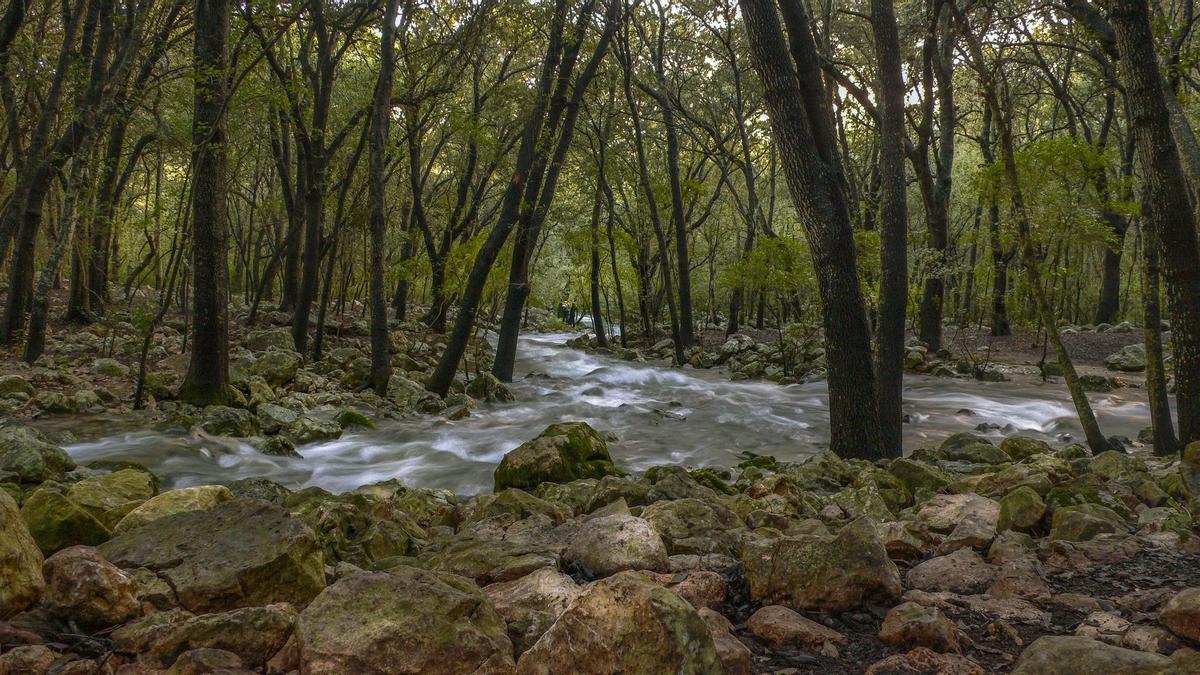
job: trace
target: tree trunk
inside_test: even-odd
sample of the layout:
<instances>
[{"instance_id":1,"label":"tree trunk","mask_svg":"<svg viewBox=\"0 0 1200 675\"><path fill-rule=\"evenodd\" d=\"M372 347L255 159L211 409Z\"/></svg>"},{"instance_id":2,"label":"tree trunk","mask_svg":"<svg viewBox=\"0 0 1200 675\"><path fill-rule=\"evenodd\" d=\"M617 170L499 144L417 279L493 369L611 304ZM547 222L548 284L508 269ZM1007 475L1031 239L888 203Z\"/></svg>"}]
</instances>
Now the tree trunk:
<instances>
[{"instance_id":1,"label":"tree trunk","mask_svg":"<svg viewBox=\"0 0 1200 675\"><path fill-rule=\"evenodd\" d=\"M385 169L395 54L394 42L398 0L386 0L381 31L380 67L369 124L370 249L370 271L369 290L371 361L370 387L378 396L385 396L391 374L390 347L387 319L387 303L384 285L384 254L386 227L386 198Z\"/></svg>"},{"instance_id":2,"label":"tree trunk","mask_svg":"<svg viewBox=\"0 0 1200 675\"><path fill-rule=\"evenodd\" d=\"M199 405L226 404L229 398L227 292L228 274L226 259L227 236L225 107L228 96L228 59L226 46L229 32L230 0L196 0L194 26L194 77L192 223L192 310L191 352L188 369L180 390L180 400Z\"/></svg>"}]
</instances>

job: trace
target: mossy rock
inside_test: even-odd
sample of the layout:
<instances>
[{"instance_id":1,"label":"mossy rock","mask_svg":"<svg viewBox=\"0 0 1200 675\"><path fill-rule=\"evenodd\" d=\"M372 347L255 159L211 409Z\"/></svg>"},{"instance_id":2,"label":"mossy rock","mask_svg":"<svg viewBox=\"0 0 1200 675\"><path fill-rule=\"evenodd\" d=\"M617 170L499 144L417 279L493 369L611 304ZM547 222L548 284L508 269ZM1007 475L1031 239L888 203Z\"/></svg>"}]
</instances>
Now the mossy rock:
<instances>
[{"instance_id":1,"label":"mossy rock","mask_svg":"<svg viewBox=\"0 0 1200 675\"><path fill-rule=\"evenodd\" d=\"M1059 508L1054 512L1049 538L1053 540L1062 540L1074 542L1088 541L1103 534L1127 533L1128 529L1124 519L1114 511L1098 504L1084 504Z\"/></svg>"},{"instance_id":2,"label":"mossy rock","mask_svg":"<svg viewBox=\"0 0 1200 675\"><path fill-rule=\"evenodd\" d=\"M899 458L889 463L887 471L897 478L911 493L923 488L935 492L942 491L954 480L954 476L936 466L909 458Z\"/></svg>"},{"instance_id":3,"label":"mossy rock","mask_svg":"<svg viewBox=\"0 0 1200 675\"><path fill-rule=\"evenodd\" d=\"M1114 450L1109 450L1095 456L1088 465L1088 471L1106 480L1117 480L1127 478L1134 474L1147 471L1146 463L1140 458Z\"/></svg>"},{"instance_id":4,"label":"mossy rock","mask_svg":"<svg viewBox=\"0 0 1200 675\"><path fill-rule=\"evenodd\" d=\"M51 483L42 486L26 498L21 509L21 516L42 553L48 556L66 547L80 544L95 546L108 540L112 531L89 510L71 500L64 493L63 486Z\"/></svg>"},{"instance_id":5,"label":"mossy rock","mask_svg":"<svg viewBox=\"0 0 1200 675\"><path fill-rule=\"evenodd\" d=\"M353 428L374 429L375 425L373 421L364 414L356 410L346 409L339 412L335 419L337 423L343 430Z\"/></svg>"},{"instance_id":6,"label":"mossy rock","mask_svg":"<svg viewBox=\"0 0 1200 675\"><path fill-rule=\"evenodd\" d=\"M590 426L583 422L565 422L551 425L538 436L506 454L495 471L495 488L497 492L509 488L532 490L543 482L564 483L583 478L598 478L608 475L618 475L622 473L613 463L604 439Z\"/></svg>"},{"instance_id":7,"label":"mossy rock","mask_svg":"<svg viewBox=\"0 0 1200 675\"><path fill-rule=\"evenodd\" d=\"M86 509L110 530L128 513L136 508L156 494L156 486L152 475L135 469L125 469L108 474L89 477L71 486L67 494L69 499Z\"/></svg>"},{"instance_id":8,"label":"mossy rock","mask_svg":"<svg viewBox=\"0 0 1200 675\"><path fill-rule=\"evenodd\" d=\"M1040 440L1022 436L1012 436L1005 438L1001 443L999 448L1015 461L1020 461L1041 454L1053 454L1053 449L1048 444Z\"/></svg>"},{"instance_id":9,"label":"mossy rock","mask_svg":"<svg viewBox=\"0 0 1200 675\"><path fill-rule=\"evenodd\" d=\"M37 431L26 427L0 427L0 471L9 472L16 475L22 483L39 483L50 480L62 480L64 473L76 467L74 460L61 448L49 442L44 435Z\"/></svg>"},{"instance_id":10,"label":"mossy rock","mask_svg":"<svg viewBox=\"0 0 1200 675\"><path fill-rule=\"evenodd\" d=\"M1000 499L1000 512L997 524L997 530L1001 532L1012 529L1026 531L1035 527L1041 520L1046 510L1046 506L1041 497L1035 490L1027 486L1022 486L1013 490Z\"/></svg>"},{"instance_id":11,"label":"mossy rock","mask_svg":"<svg viewBox=\"0 0 1200 675\"><path fill-rule=\"evenodd\" d=\"M233 494L227 487L216 485L202 485L182 488L161 493L146 501L128 513L115 525L114 532L118 534L140 527L160 518L182 512L209 509L234 498Z\"/></svg>"}]
</instances>

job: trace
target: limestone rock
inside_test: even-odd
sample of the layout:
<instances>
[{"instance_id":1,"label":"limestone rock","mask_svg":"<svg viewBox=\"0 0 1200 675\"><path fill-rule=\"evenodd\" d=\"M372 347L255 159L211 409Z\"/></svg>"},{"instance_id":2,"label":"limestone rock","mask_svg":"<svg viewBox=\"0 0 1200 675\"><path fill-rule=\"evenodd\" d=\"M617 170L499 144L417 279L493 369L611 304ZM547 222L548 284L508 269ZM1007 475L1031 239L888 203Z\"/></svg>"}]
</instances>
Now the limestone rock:
<instances>
[{"instance_id":1,"label":"limestone rock","mask_svg":"<svg viewBox=\"0 0 1200 675\"><path fill-rule=\"evenodd\" d=\"M185 611L175 610L153 614L118 628L112 635L113 643L122 651L138 654L141 661L148 665L159 667L172 666L181 654L197 649L217 649L235 654L246 667L260 668L283 648L292 632L297 617L294 609L286 603L259 607L249 607L227 611L194 616Z\"/></svg>"},{"instance_id":2,"label":"limestone rock","mask_svg":"<svg viewBox=\"0 0 1200 675\"><path fill-rule=\"evenodd\" d=\"M954 624L936 608L923 606L912 602L905 602L890 609L885 617L878 636L882 641L898 646L921 646L940 652L959 652L959 645Z\"/></svg>"},{"instance_id":3,"label":"limestone rock","mask_svg":"<svg viewBox=\"0 0 1200 675\"><path fill-rule=\"evenodd\" d=\"M495 490L498 492L506 488L534 489L542 482L564 483L583 478L597 478L621 473L613 464L604 439L594 429L584 422L565 422L551 425L538 436L506 454L495 471Z\"/></svg>"},{"instance_id":4,"label":"limestone rock","mask_svg":"<svg viewBox=\"0 0 1200 675\"><path fill-rule=\"evenodd\" d=\"M1159 623L1176 635L1194 642L1200 642L1200 588L1187 588L1174 595L1158 612Z\"/></svg>"},{"instance_id":5,"label":"limestone rock","mask_svg":"<svg viewBox=\"0 0 1200 675\"><path fill-rule=\"evenodd\" d=\"M667 550L662 539L646 520L629 515L619 514L592 518L584 522L563 553L564 563L575 566L591 577L604 577L626 570L642 570L665 571L667 567Z\"/></svg>"},{"instance_id":6,"label":"limestone rock","mask_svg":"<svg viewBox=\"0 0 1200 675\"><path fill-rule=\"evenodd\" d=\"M847 640L843 634L807 618L788 608L778 605L768 605L755 612L747 621L747 627L752 634L774 645L798 645L809 651L819 650L826 642L838 645L845 644Z\"/></svg>"},{"instance_id":7,"label":"limestone rock","mask_svg":"<svg viewBox=\"0 0 1200 675\"><path fill-rule=\"evenodd\" d=\"M45 586L42 572L43 556L21 517L15 502L6 492L0 490L0 574L0 621L29 607L41 596Z\"/></svg>"},{"instance_id":8,"label":"limestone rock","mask_svg":"<svg viewBox=\"0 0 1200 675\"><path fill-rule=\"evenodd\" d=\"M692 554L703 555L713 553L735 555L740 546L739 532L745 527L737 516L718 502L687 498L683 499L658 501L646 507L641 515L662 537L670 554Z\"/></svg>"},{"instance_id":9,"label":"limestone rock","mask_svg":"<svg viewBox=\"0 0 1200 675\"><path fill-rule=\"evenodd\" d=\"M1102 534L1123 533L1127 531L1126 523L1122 517L1113 510L1098 504L1087 503L1057 508L1054 513L1049 538L1053 540L1062 540L1074 542L1083 542L1088 541Z\"/></svg>"},{"instance_id":10,"label":"limestone rock","mask_svg":"<svg viewBox=\"0 0 1200 675\"><path fill-rule=\"evenodd\" d=\"M102 557L95 548L84 546L73 546L57 552L44 562L44 575L47 582L46 603L51 613L60 618L70 620L91 628L105 628L123 623L137 616L141 609L137 596L137 584L131 577Z\"/></svg>"},{"instance_id":11,"label":"limestone rock","mask_svg":"<svg viewBox=\"0 0 1200 675\"><path fill-rule=\"evenodd\" d=\"M79 544L88 545L97 545L107 540L111 534L110 530L88 510L77 504L61 492L62 486L46 483L27 497L21 509L21 516L43 554L49 555L65 547Z\"/></svg>"},{"instance_id":12,"label":"limestone rock","mask_svg":"<svg viewBox=\"0 0 1200 675\"><path fill-rule=\"evenodd\" d=\"M75 463L67 453L59 447L51 443L38 431L24 427L0 427L0 472L14 473L21 482L30 483L38 483L49 480L61 480L65 472L76 467Z\"/></svg>"},{"instance_id":13,"label":"limestone rock","mask_svg":"<svg viewBox=\"0 0 1200 675\"><path fill-rule=\"evenodd\" d=\"M482 589L507 624L507 632L518 655L529 649L550 627L580 592L580 587L568 576L550 568L543 568L513 581L490 584Z\"/></svg>"},{"instance_id":14,"label":"limestone rock","mask_svg":"<svg viewBox=\"0 0 1200 675\"><path fill-rule=\"evenodd\" d=\"M948 555L932 558L910 569L906 576L906 585L912 588L929 591L948 591L964 595L982 592L990 585L995 576L995 569L987 563L974 550L963 548Z\"/></svg>"},{"instance_id":15,"label":"limestone rock","mask_svg":"<svg viewBox=\"0 0 1200 675\"><path fill-rule=\"evenodd\" d=\"M113 531L116 535L137 528L159 518L182 512L210 509L223 502L233 499L233 494L227 487L218 485L202 485L167 491L154 496L125 515L116 525Z\"/></svg>"},{"instance_id":16,"label":"limestone rock","mask_svg":"<svg viewBox=\"0 0 1200 675\"><path fill-rule=\"evenodd\" d=\"M1120 648L1089 638L1073 636L1044 636L1031 643L1021 655L1012 671L1013 675L1060 675L1064 673L1121 673L1125 675L1136 675L1169 672L1172 665L1171 659L1161 655Z\"/></svg>"},{"instance_id":17,"label":"limestone rock","mask_svg":"<svg viewBox=\"0 0 1200 675\"><path fill-rule=\"evenodd\" d=\"M433 675L511 673L513 669L512 645L506 634L504 621L481 591L467 579L403 566L391 573L363 572L350 575L329 586L301 613L295 629L300 671L308 675L354 673L362 675L423 674Z\"/></svg>"},{"instance_id":18,"label":"limestone rock","mask_svg":"<svg viewBox=\"0 0 1200 675\"><path fill-rule=\"evenodd\" d=\"M1001 531L1012 529L1026 531L1037 525L1040 521L1045 512L1046 506L1038 492L1027 486L1022 486L1013 490L1001 498L997 529Z\"/></svg>"},{"instance_id":19,"label":"limestone rock","mask_svg":"<svg viewBox=\"0 0 1200 675\"><path fill-rule=\"evenodd\" d=\"M101 553L114 564L124 569L149 568L171 584L180 606L195 612L220 611L246 606L285 602L302 607L324 587L323 561L317 540L311 529L278 506L255 500L232 500L206 510L181 512L162 517L118 535L101 547Z\"/></svg>"},{"instance_id":20,"label":"limestone rock","mask_svg":"<svg viewBox=\"0 0 1200 675\"><path fill-rule=\"evenodd\" d=\"M527 675L549 675L553 673L674 673L682 675L695 675L719 672L721 665L708 626L691 605L638 572L621 573L594 583L586 588L533 647L522 655L518 663L518 672Z\"/></svg>"},{"instance_id":21,"label":"limestone rock","mask_svg":"<svg viewBox=\"0 0 1200 675\"><path fill-rule=\"evenodd\" d=\"M887 600L898 598L901 591L900 572L889 558L873 522L865 518L848 523L833 537L809 535L750 541L744 545L741 556L753 599L770 604L778 604L798 610L844 611L855 607L865 600L876 598Z\"/></svg>"}]
</instances>

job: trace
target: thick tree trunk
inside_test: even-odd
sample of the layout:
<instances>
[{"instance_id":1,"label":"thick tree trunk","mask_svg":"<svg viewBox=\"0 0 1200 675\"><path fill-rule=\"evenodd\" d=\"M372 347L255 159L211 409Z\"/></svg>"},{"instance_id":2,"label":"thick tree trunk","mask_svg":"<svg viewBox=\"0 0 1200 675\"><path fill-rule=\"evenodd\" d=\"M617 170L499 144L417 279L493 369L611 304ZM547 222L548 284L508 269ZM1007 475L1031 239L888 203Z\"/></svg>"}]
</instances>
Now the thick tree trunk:
<instances>
[{"instance_id":1,"label":"thick tree trunk","mask_svg":"<svg viewBox=\"0 0 1200 675\"><path fill-rule=\"evenodd\" d=\"M892 0L871 0L871 14L879 76L880 120L879 124L880 146L879 164L881 207L881 268L878 329L876 338L879 403L879 419L884 445L891 455L900 456L902 447L902 404L905 327L908 292L907 269L907 206L904 167L904 85L896 19Z\"/></svg>"},{"instance_id":2,"label":"thick tree trunk","mask_svg":"<svg viewBox=\"0 0 1200 675\"><path fill-rule=\"evenodd\" d=\"M1149 240L1159 242L1172 329L1179 440L1184 443L1200 440L1200 301L1200 248L1197 241L1197 227L1186 176L1171 128L1171 117L1165 100L1146 0L1112 0L1110 19L1115 30L1122 63L1122 71L1141 170L1143 210Z\"/></svg>"},{"instance_id":3,"label":"thick tree trunk","mask_svg":"<svg viewBox=\"0 0 1200 675\"><path fill-rule=\"evenodd\" d=\"M369 123L370 263L369 293L371 361L370 387L378 396L385 396L391 375L390 348L387 318L387 305L384 276L386 220L386 197L385 170L395 55L394 42L398 0L386 0L381 30L380 67Z\"/></svg>"},{"instance_id":4,"label":"thick tree trunk","mask_svg":"<svg viewBox=\"0 0 1200 675\"><path fill-rule=\"evenodd\" d=\"M864 299L859 285L853 235L851 229L819 65L804 6L797 0L783 0L783 11L788 20L791 53L799 59L794 67L773 4L768 0L740 0L752 57L763 83L765 99L789 187L808 240L819 285L828 367L831 437L831 447L838 455L874 459L890 454L881 436L869 327ZM804 96L796 67L806 74L803 85L816 91Z\"/></svg>"},{"instance_id":5,"label":"thick tree trunk","mask_svg":"<svg viewBox=\"0 0 1200 675\"><path fill-rule=\"evenodd\" d=\"M229 400L228 341L228 273L226 260L227 238L225 105L228 98L228 63L227 48L230 14L229 0L196 0L194 14L194 77L192 223L192 313L191 352L188 369L180 389L180 400L199 405L224 404Z\"/></svg>"}]
</instances>

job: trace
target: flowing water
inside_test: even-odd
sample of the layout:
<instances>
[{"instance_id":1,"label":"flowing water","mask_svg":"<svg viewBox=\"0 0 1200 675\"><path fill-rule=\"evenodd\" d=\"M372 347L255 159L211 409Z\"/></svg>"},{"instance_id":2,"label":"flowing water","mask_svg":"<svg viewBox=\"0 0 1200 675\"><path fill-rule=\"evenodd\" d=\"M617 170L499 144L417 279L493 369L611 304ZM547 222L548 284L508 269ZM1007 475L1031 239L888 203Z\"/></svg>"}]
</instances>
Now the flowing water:
<instances>
[{"instance_id":1,"label":"flowing water","mask_svg":"<svg viewBox=\"0 0 1200 675\"><path fill-rule=\"evenodd\" d=\"M558 420L581 420L616 437L609 447L617 464L637 472L662 463L733 466L745 450L793 461L821 450L828 440L827 396L824 382L783 386L767 382L730 382L726 373L624 361L567 348L563 344L573 334L535 334L521 338L512 404L482 404L470 417L456 422L426 415L382 424L378 429L345 434L341 439L299 447L303 460L262 455L245 443L146 430L113 434L66 447L81 464L99 459L123 459L145 463L171 487L228 482L247 477L266 477L293 488L316 485L338 493L391 477L411 486L446 488L465 495L491 490L493 470L504 454ZM1002 428L985 434L994 438L1018 432L1056 442L1082 437L1066 390L1061 383L991 383L907 375L905 394L905 446L908 451L985 422ZM1127 389L1091 397L1104 433L1132 437L1149 422L1142 389Z\"/></svg>"}]
</instances>

